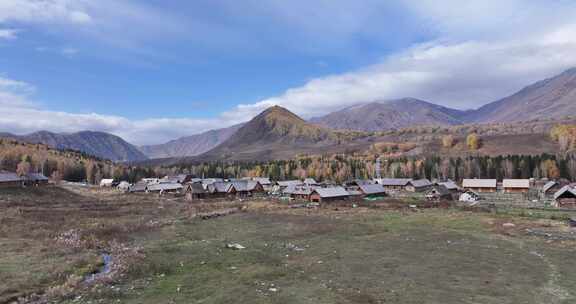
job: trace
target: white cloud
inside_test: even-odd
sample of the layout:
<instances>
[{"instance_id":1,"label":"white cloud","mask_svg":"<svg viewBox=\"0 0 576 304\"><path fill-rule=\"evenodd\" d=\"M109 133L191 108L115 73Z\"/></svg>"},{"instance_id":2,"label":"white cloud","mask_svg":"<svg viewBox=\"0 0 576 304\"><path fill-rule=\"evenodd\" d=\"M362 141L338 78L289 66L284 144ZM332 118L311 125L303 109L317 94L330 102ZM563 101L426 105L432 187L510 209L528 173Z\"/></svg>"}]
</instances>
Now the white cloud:
<instances>
[{"instance_id":1,"label":"white cloud","mask_svg":"<svg viewBox=\"0 0 576 304\"><path fill-rule=\"evenodd\" d=\"M16 39L17 37L18 30L14 29L10 29L0 28L0 39L11 40Z\"/></svg>"},{"instance_id":2,"label":"white cloud","mask_svg":"<svg viewBox=\"0 0 576 304\"><path fill-rule=\"evenodd\" d=\"M136 120L131 120L124 117L111 115L103 115L95 113L71 113L46 110L39 107L30 99L35 90L34 86L25 82L14 80L4 77L0 77L0 131L13 132L19 134L23 134L41 130L47 130L55 132L75 132L83 130L91 130L107 132L118 135L135 144L150 144L163 142L172 139L220 127L231 123L220 118L208 119L170 119L164 118Z\"/></svg>"},{"instance_id":3,"label":"white cloud","mask_svg":"<svg viewBox=\"0 0 576 304\"><path fill-rule=\"evenodd\" d=\"M87 24L92 21L91 16L85 11L86 1L82 0L2 0L0 3L0 22L45 23L60 23Z\"/></svg>"},{"instance_id":4,"label":"white cloud","mask_svg":"<svg viewBox=\"0 0 576 304\"><path fill-rule=\"evenodd\" d=\"M228 117L249 117L266 107L275 104L281 105L307 117L319 115L357 103L406 97L414 97L457 108L474 108L513 93L528 84L556 74L566 69L576 66L576 34L576 6L573 2L536 0L529 3L519 0L504 1L486 0L472 0L457 4L448 0L404 0L405 5L412 13L420 18L420 22L439 37L435 40L419 44L384 59L379 63L357 71L314 79L300 87L289 89L282 95L266 99L251 105L240 105L235 110L224 114Z\"/></svg>"}]
</instances>

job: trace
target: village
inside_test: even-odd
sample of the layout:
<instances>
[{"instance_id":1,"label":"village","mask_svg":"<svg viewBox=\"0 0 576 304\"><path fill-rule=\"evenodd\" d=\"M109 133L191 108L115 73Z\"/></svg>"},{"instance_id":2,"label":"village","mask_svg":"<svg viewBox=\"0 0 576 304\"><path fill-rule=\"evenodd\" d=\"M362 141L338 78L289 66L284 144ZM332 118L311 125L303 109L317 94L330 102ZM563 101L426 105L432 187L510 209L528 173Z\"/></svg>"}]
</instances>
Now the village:
<instances>
[{"instance_id":1,"label":"village","mask_svg":"<svg viewBox=\"0 0 576 304\"><path fill-rule=\"evenodd\" d=\"M576 186L567 180L529 179L504 179L500 181L493 179L464 179L458 183L451 180L441 181L431 181L427 179L391 178L356 179L340 184L328 181L318 182L313 178L298 180L273 181L265 177L248 177L237 179L211 178L197 178L187 173L159 178L145 178L133 184L126 181L116 181L112 179L102 179L99 184L100 188L116 189L127 194L145 193L150 194L182 196L188 201L234 200L241 199L267 198L290 202L316 203L373 201L392 198L434 201L458 201L471 204L485 203L490 204L508 204L520 207L544 207L564 209L576 209ZM49 179L41 173L30 173L22 176L14 172L1 171L0 176L0 188L13 187L22 188L49 185Z\"/></svg>"}]
</instances>

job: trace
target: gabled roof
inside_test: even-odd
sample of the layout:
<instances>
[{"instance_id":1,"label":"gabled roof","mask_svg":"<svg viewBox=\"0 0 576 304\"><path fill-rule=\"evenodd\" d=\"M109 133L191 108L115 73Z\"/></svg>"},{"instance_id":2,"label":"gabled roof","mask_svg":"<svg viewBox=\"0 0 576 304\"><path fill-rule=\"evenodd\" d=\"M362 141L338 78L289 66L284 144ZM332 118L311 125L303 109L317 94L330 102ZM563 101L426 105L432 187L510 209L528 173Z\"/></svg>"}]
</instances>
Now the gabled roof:
<instances>
[{"instance_id":1,"label":"gabled roof","mask_svg":"<svg viewBox=\"0 0 576 304\"><path fill-rule=\"evenodd\" d=\"M554 181L550 181L544 185L542 189L543 192L546 192L555 186L558 185L558 182Z\"/></svg>"},{"instance_id":2,"label":"gabled roof","mask_svg":"<svg viewBox=\"0 0 576 304\"><path fill-rule=\"evenodd\" d=\"M459 188L457 184L454 182L450 180L445 182L440 182L437 184L446 187L446 189L451 190L457 190Z\"/></svg>"},{"instance_id":3,"label":"gabled roof","mask_svg":"<svg viewBox=\"0 0 576 304\"><path fill-rule=\"evenodd\" d=\"M313 191L319 187L302 185L300 186L290 186L286 188L286 189L282 192L286 194L297 195L308 195L312 194Z\"/></svg>"},{"instance_id":4,"label":"gabled roof","mask_svg":"<svg viewBox=\"0 0 576 304\"><path fill-rule=\"evenodd\" d=\"M18 182L23 180L15 173L11 172L7 172L3 171L5 172L0 172L0 182Z\"/></svg>"},{"instance_id":5,"label":"gabled roof","mask_svg":"<svg viewBox=\"0 0 576 304\"><path fill-rule=\"evenodd\" d=\"M164 191L179 190L183 188L183 187L181 184L177 183L162 183L160 184L153 184L148 186L148 190L151 191Z\"/></svg>"},{"instance_id":6,"label":"gabled roof","mask_svg":"<svg viewBox=\"0 0 576 304\"><path fill-rule=\"evenodd\" d=\"M30 173L26 175L26 179L30 180L31 181L48 181L48 178L41 173ZM113 183L113 180L112 181Z\"/></svg>"},{"instance_id":7,"label":"gabled roof","mask_svg":"<svg viewBox=\"0 0 576 304\"><path fill-rule=\"evenodd\" d=\"M413 180L409 182L412 185L417 188L426 187L428 187L432 185L432 183L427 179L421 179L417 180Z\"/></svg>"},{"instance_id":8,"label":"gabled roof","mask_svg":"<svg viewBox=\"0 0 576 304\"><path fill-rule=\"evenodd\" d=\"M190 193L198 194L202 194L206 193L206 191L203 187L201 183L190 183L186 184L186 191Z\"/></svg>"},{"instance_id":9,"label":"gabled roof","mask_svg":"<svg viewBox=\"0 0 576 304\"><path fill-rule=\"evenodd\" d=\"M359 187L361 192L366 195L377 194L385 194L385 189L382 185L376 184L362 184L357 187Z\"/></svg>"},{"instance_id":10,"label":"gabled roof","mask_svg":"<svg viewBox=\"0 0 576 304\"><path fill-rule=\"evenodd\" d=\"M286 181L279 181L277 182L279 186L283 187L287 187L291 185L302 185L302 182L298 180L290 180Z\"/></svg>"},{"instance_id":11,"label":"gabled roof","mask_svg":"<svg viewBox=\"0 0 576 304\"><path fill-rule=\"evenodd\" d=\"M568 185L565 186L559 190L554 194L554 198L555 200L561 197L562 196L567 195L571 196L576 197L576 189L573 188Z\"/></svg>"},{"instance_id":12,"label":"gabled roof","mask_svg":"<svg viewBox=\"0 0 576 304\"><path fill-rule=\"evenodd\" d=\"M497 184L497 180L495 179L464 179L463 182L463 187L468 188L496 188Z\"/></svg>"},{"instance_id":13,"label":"gabled roof","mask_svg":"<svg viewBox=\"0 0 576 304\"><path fill-rule=\"evenodd\" d=\"M349 193L342 187L332 187L330 188L318 188L313 191L319 194L321 198L345 197L349 196Z\"/></svg>"},{"instance_id":14,"label":"gabled roof","mask_svg":"<svg viewBox=\"0 0 576 304\"><path fill-rule=\"evenodd\" d=\"M428 190L427 194L431 194L436 193L443 196L444 195L450 195L450 191L445 186L441 185L435 185L429 190Z\"/></svg>"},{"instance_id":15,"label":"gabled roof","mask_svg":"<svg viewBox=\"0 0 576 304\"><path fill-rule=\"evenodd\" d=\"M217 182L224 182L224 180L220 178L205 178L207 179L202 179L202 183L206 185L213 184Z\"/></svg>"},{"instance_id":16,"label":"gabled roof","mask_svg":"<svg viewBox=\"0 0 576 304\"><path fill-rule=\"evenodd\" d=\"M258 181L250 180L252 181L247 181L247 190L250 191L255 191L259 184L261 187L261 183Z\"/></svg>"},{"instance_id":17,"label":"gabled roof","mask_svg":"<svg viewBox=\"0 0 576 304\"><path fill-rule=\"evenodd\" d=\"M315 179L311 178L307 178L304 180L304 184L311 185L316 185L317 183Z\"/></svg>"},{"instance_id":18,"label":"gabled roof","mask_svg":"<svg viewBox=\"0 0 576 304\"><path fill-rule=\"evenodd\" d=\"M268 185L272 184L270 179L265 177L256 177L252 178L253 181L257 181L258 182L262 185Z\"/></svg>"},{"instance_id":19,"label":"gabled roof","mask_svg":"<svg viewBox=\"0 0 576 304\"><path fill-rule=\"evenodd\" d=\"M148 183L144 182L141 181L131 186L129 189L130 192L143 192L147 190Z\"/></svg>"},{"instance_id":20,"label":"gabled roof","mask_svg":"<svg viewBox=\"0 0 576 304\"><path fill-rule=\"evenodd\" d=\"M184 183L188 179L189 175L185 174L178 174L180 175L166 176L159 181L162 183Z\"/></svg>"},{"instance_id":21,"label":"gabled roof","mask_svg":"<svg viewBox=\"0 0 576 304\"><path fill-rule=\"evenodd\" d=\"M233 188L235 189L232 183L226 182L216 182L212 184L213 190L210 192L222 193L226 193L230 192Z\"/></svg>"},{"instance_id":22,"label":"gabled roof","mask_svg":"<svg viewBox=\"0 0 576 304\"><path fill-rule=\"evenodd\" d=\"M257 187L259 184L259 182L250 180L235 180L237 181L232 181L231 183L234 187L236 191L242 192L247 191L254 191Z\"/></svg>"},{"instance_id":23,"label":"gabled roof","mask_svg":"<svg viewBox=\"0 0 576 304\"><path fill-rule=\"evenodd\" d=\"M383 178L381 179L377 179L376 182L384 186L405 186L413 179L405 178Z\"/></svg>"},{"instance_id":24,"label":"gabled roof","mask_svg":"<svg viewBox=\"0 0 576 304\"><path fill-rule=\"evenodd\" d=\"M522 189L526 188L530 188L530 180L528 179L504 179L502 184L503 188L522 188Z\"/></svg>"}]
</instances>

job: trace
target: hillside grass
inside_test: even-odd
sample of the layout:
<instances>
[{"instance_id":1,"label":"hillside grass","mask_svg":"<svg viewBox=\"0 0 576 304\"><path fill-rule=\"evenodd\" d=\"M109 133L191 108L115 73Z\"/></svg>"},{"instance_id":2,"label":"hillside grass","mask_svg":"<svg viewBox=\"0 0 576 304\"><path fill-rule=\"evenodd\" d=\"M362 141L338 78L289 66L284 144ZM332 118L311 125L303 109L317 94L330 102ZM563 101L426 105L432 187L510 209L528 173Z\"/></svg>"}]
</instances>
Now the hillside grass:
<instances>
[{"instance_id":1,"label":"hillside grass","mask_svg":"<svg viewBox=\"0 0 576 304\"><path fill-rule=\"evenodd\" d=\"M54 303L417 303L573 303L576 298L576 278L574 257L576 240L564 222L554 221L545 216L531 217L511 212L491 214L448 209L413 209L396 202L386 209L360 207L328 206L318 209L289 209L286 205L263 202L242 202L247 208L242 212L211 220L200 220L191 216L197 211L206 212L240 206L237 201L191 205L176 197L158 197L154 195L125 195L89 188L43 188L24 193L17 190L0 190L0 242L4 251L0 258L0 303L10 300L16 295L52 290ZM70 278L82 277L99 267L99 253L110 243L120 243L122 248L138 248L138 259L121 259L113 253L112 258L125 264L122 272L110 280L95 285L71 284ZM70 248L54 242L54 236L78 228L88 245ZM231 242L247 247L239 251L226 248ZM545 235L562 236L562 240L550 239ZM528 230L543 232L537 235L527 233ZM514 227L506 228L503 223L514 223Z\"/></svg>"}]
</instances>

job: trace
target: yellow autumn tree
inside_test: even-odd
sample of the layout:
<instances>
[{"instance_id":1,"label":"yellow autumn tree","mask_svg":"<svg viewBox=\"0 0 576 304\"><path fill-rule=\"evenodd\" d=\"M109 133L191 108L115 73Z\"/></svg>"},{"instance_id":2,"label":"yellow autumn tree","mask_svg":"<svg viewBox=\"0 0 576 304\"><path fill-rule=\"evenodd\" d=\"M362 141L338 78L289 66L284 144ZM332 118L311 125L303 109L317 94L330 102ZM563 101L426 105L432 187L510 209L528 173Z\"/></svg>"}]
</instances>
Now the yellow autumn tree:
<instances>
[{"instance_id":1,"label":"yellow autumn tree","mask_svg":"<svg viewBox=\"0 0 576 304\"><path fill-rule=\"evenodd\" d=\"M476 133L472 133L468 135L466 141L467 145L470 150L478 150L480 146L480 144L478 136Z\"/></svg>"},{"instance_id":2,"label":"yellow autumn tree","mask_svg":"<svg viewBox=\"0 0 576 304\"><path fill-rule=\"evenodd\" d=\"M452 148L454 144L454 137L451 135L447 135L442 138L442 144L444 148Z\"/></svg>"}]
</instances>

